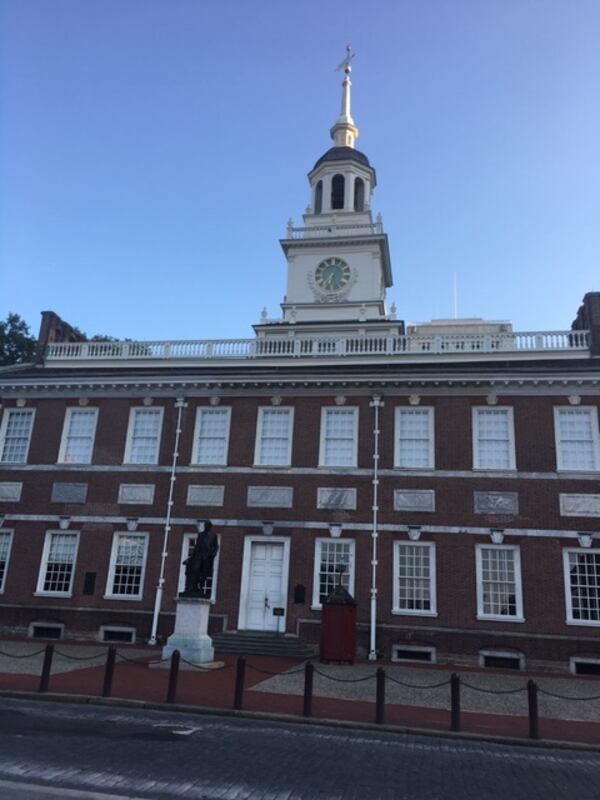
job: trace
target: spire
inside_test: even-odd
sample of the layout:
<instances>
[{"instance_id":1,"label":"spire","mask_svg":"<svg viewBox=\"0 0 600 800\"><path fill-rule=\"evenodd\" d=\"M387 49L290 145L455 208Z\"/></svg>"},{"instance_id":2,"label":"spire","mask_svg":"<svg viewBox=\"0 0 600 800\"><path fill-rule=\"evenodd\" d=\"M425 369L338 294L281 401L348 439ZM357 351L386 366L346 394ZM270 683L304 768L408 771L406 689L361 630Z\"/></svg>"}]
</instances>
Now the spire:
<instances>
[{"instance_id":1,"label":"spire","mask_svg":"<svg viewBox=\"0 0 600 800\"><path fill-rule=\"evenodd\" d=\"M344 70L345 76L342 86L342 103L340 116L330 131L331 136L336 146L341 147L354 147L354 144L359 135L359 131L355 124L351 114L351 85L350 74L352 70L351 66L351 62L355 55L351 50L350 44L346 49L346 56L335 71Z\"/></svg>"}]
</instances>

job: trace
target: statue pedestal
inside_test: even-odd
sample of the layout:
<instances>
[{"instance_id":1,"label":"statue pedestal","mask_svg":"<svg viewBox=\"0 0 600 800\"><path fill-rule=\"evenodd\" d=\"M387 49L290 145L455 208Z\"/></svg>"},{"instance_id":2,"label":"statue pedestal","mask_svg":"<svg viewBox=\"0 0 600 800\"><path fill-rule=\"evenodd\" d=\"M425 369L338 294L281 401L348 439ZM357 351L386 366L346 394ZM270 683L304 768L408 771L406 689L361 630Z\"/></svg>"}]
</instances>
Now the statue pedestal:
<instances>
[{"instance_id":1,"label":"statue pedestal","mask_svg":"<svg viewBox=\"0 0 600 800\"><path fill-rule=\"evenodd\" d=\"M173 634L169 637L162 651L162 658L169 658L175 650L179 650L181 657L194 664L201 664L214 661L214 649L211 638L207 633L209 614L211 603L209 599L198 597L186 597L178 596L177 601L175 628Z\"/></svg>"}]
</instances>

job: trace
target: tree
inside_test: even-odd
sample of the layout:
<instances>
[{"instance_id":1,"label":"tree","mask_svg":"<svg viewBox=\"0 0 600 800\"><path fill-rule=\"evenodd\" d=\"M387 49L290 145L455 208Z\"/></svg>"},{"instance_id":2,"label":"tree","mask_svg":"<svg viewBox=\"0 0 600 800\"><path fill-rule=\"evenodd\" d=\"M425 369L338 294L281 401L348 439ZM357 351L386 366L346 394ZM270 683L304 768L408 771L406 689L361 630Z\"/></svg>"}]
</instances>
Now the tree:
<instances>
[{"instance_id":1,"label":"tree","mask_svg":"<svg viewBox=\"0 0 600 800\"><path fill-rule=\"evenodd\" d=\"M28 326L19 314L9 313L5 321L0 321L0 366L6 366L31 362L36 348L36 339L31 334Z\"/></svg>"}]
</instances>

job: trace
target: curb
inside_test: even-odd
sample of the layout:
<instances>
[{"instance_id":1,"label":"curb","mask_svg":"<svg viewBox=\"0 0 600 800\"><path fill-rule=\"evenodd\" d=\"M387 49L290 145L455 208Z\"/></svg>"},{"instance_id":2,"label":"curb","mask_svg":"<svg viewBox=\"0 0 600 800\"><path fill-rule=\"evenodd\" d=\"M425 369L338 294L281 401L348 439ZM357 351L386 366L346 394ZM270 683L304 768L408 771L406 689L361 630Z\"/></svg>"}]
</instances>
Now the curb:
<instances>
[{"instance_id":1,"label":"curb","mask_svg":"<svg viewBox=\"0 0 600 800\"><path fill-rule=\"evenodd\" d=\"M542 749L555 749L600 752L600 745L548 739L528 739L491 734L432 729L313 717L307 718L298 715L245 710L224 709L163 702L71 694L30 692L24 691L0 690L0 698L8 698L56 702L107 707L119 707L231 718L261 720L310 726L363 731L374 733L390 733L475 742Z\"/></svg>"}]
</instances>

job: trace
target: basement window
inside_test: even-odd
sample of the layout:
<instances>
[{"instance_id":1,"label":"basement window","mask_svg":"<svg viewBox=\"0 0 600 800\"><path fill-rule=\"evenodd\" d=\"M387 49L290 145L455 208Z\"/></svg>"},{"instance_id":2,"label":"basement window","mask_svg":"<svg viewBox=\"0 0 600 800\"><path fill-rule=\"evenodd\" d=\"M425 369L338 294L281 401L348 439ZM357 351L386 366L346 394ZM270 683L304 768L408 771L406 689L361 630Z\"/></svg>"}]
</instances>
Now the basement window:
<instances>
[{"instance_id":1,"label":"basement window","mask_svg":"<svg viewBox=\"0 0 600 800\"><path fill-rule=\"evenodd\" d=\"M29 626L28 636L31 638L40 639L45 639L58 640L63 638L65 624L60 623L32 622Z\"/></svg>"},{"instance_id":2,"label":"basement window","mask_svg":"<svg viewBox=\"0 0 600 800\"><path fill-rule=\"evenodd\" d=\"M406 645L394 645L392 648L392 661L397 662L408 662L431 663L436 663L436 647L429 647Z\"/></svg>"},{"instance_id":3,"label":"basement window","mask_svg":"<svg viewBox=\"0 0 600 800\"><path fill-rule=\"evenodd\" d=\"M522 670L525 666L525 658L523 654L517 652L484 650L479 652L479 666L487 668Z\"/></svg>"},{"instance_id":4,"label":"basement window","mask_svg":"<svg viewBox=\"0 0 600 800\"><path fill-rule=\"evenodd\" d=\"M600 676L600 659L580 657L570 657L570 670L572 674L579 675L583 675Z\"/></svg>"},{"instance_id":5,"label":"basement window","mask_svg":"<svg viewBox=\"0 0 600 800\"><path fill-rule=\"evenodd\" d=\"M126 643L133 644L136 640L136 628L117 626L101 626L99 635L100 641L110 643Z\"/></svg>"}]
</instances>

